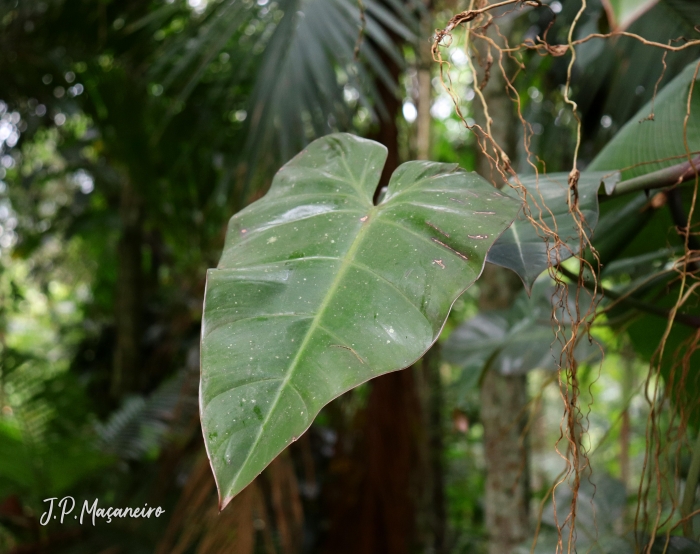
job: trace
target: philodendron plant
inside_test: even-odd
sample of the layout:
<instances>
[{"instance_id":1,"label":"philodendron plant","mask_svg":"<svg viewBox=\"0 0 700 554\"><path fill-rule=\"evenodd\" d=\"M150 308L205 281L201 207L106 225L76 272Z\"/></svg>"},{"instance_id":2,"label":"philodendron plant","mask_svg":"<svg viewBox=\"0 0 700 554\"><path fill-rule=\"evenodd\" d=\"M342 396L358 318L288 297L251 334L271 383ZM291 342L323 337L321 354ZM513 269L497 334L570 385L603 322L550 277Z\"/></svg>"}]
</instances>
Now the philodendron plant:
<instances>
[{"instance_id":1,"label":"philodendron plant","mask_svg":"<svg viewBox=\"0 0 700 554\"><path fill-rule=\"evenodd\" d=\"M341 394L374 377L410 366L435 342L456 299L480 276L490 247L516 217L521 202L502 193L474 173L467 173L455 165L412 160L395 170L382 201L375 205L373 198L387 154L383 145L347 134L335 134L316 140L278 172L267 195L235 215L230 222L224 250L218 267L208 271L202 330L200 409L206 447L219 490L221 509L256 476L288 445L306 431L322 407Z\"/></svg>"}]
</instances>

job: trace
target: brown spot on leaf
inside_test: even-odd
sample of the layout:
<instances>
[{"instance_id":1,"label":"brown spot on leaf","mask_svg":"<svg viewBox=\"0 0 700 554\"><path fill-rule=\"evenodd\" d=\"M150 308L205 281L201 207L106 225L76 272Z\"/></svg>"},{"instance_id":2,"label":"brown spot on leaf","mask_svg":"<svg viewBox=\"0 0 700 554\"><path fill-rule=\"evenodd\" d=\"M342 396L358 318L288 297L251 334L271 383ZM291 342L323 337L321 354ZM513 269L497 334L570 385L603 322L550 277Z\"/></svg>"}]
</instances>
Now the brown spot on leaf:
<instances>
[{"instance_id":1,"label":"brown spot on leaf","mask_svg":"<svg viewBox=\"0 0 700 554\"><path fill-rule=\"evenodd\" d=\"M461 258L466 261L468 261L468 257L461 253L457 251L453 248L439 240L435 238L431 238L432 241L449 250Z\"/></svg>"},{"instance_id":2,"label":"brown spot on leaf","mask_svg":"<svg viewBox=\"0 0 700 554\"><path fill-rule=\"evenodd\" d=\"M365 362L353 348L347 346L335 344L332 344L331 347L341 348L349 351L361 362L359 363L365 364Z\"/></svg>"},{"instance_id":3,"label":"brown spot on leaf","mask_svg":"<svg viewBox=\"0 0 700 554\"><path fill-rule=\"evenodd\" d=\"M444 236L449 238L451 236L450 235L442 230L437 226L428 221L426 221L426 224L440 233Z\"/></svg>"}]
</instances>

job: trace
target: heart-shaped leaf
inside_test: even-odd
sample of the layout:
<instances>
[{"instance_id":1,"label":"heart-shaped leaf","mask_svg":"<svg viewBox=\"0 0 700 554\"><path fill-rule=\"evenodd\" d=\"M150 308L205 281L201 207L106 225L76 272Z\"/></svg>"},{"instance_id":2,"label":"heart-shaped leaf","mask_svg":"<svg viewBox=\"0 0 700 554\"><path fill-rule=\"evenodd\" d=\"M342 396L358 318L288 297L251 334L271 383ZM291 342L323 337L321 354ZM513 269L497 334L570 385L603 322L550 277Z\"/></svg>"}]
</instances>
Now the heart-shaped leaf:
<instances>
[{"instance_id":1,"label":"heart-shaped leaf","mask_svg":"<svg viewBox=\"0 0 700 554\"><path fill-rule=\"evenodd\" d=\"M308 427L322 407L337 396L378 375L409 366L419 358L437 338L454 300L480 276L488 248L513 220L521 204L499 192L475 174L466 173L454 165L411 161L396 169L382 203L374 206L372 200L387 152L380 144L342 133L318 139L279 171L267 196L232 217L219 267L208 272L202 331L200 406L205 443L219 490L222 508Z\"/></svg>"},{"instance_id":2,"label":"heart-shaped leaf","mask_svg":"<svg viewBox=\"0 0 700 554\"><path fill-rule=\"evenodd\" d=\"M569 210L569 196L568 173L554 173L544 175L523 177L520 181L527 192L526 205L513 224L496 242L488 254L488 261L497 265L511 269L519 275L529 292L535 280L550 264L556 264L567 259L580 250L579 239L579 228ZM579 208L585 220L584 230L589 238L597 223L599 212L597 196L601 183L617 182L620 174L608 172L582 172L578 182ZM528 219L524 210L542 227L554 231L562 244L555 244L552 236L539 229Z\"/></svg>"}]
</instances>

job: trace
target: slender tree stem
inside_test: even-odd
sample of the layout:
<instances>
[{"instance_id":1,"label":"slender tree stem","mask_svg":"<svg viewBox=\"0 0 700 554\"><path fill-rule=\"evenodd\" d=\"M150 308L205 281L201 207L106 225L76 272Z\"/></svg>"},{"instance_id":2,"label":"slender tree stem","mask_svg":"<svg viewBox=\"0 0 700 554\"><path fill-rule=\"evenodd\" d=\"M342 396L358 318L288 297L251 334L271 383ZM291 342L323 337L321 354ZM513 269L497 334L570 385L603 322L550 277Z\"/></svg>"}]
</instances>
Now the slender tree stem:
<instances>
[{"instance_id":1,"label":"slender tree stem","mask_svg":"<svg viewBox=\"0 0 700 554\"><path fill-rule=\"evenodd\" d=\"M699 431L692 453L691 464L688 473L681 506L681 516L688 519L683 524L683 533L686 538L693 539L693 524L691 515L695 501L696 491L700 474L700 433Z\"/></svg>"},{"instance_id":2,"label":"slender tree stem","mask_svg":"<svg viewBox=\"0 0 700 554\"><path fill-rule=\"evenodd\" d=\"M598 285L597 291L602 292L605 297L621 302L649 314L665 318L669 317L670 312L663 308L658 307L632 297L627 297ZM675 320L677 322L693 328L700 328L700 318L687 314L682 314L676 313ZM566 277L574 282L578 282L578 276L562 266L560 264L556 269ZM583 281L584 287L592 291L595 289L590 283Z\"/></svg>"}]
</instances>

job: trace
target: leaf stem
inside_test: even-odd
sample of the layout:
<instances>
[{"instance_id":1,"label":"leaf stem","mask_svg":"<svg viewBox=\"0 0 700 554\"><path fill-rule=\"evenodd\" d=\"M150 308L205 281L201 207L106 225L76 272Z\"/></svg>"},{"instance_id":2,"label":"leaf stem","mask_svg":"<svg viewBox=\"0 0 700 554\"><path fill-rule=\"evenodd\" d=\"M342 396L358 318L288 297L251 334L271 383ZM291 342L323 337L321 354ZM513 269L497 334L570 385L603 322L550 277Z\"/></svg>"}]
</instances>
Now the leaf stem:
<instances>
[{"instance_id":1,"label":"leaf stem","mask_svg":"<svg viewBox=\"0 0 700 554\"><path fill-rule=\"evenodd\" d=\"M678 185L695 177L696 173L695 167L700 166L700 155L691 160L679 164L665 168L630 179L618 183L611 194L611 196L617 196L638 191L652 189L664 188Z\"/></svg>"}]
</instances>

